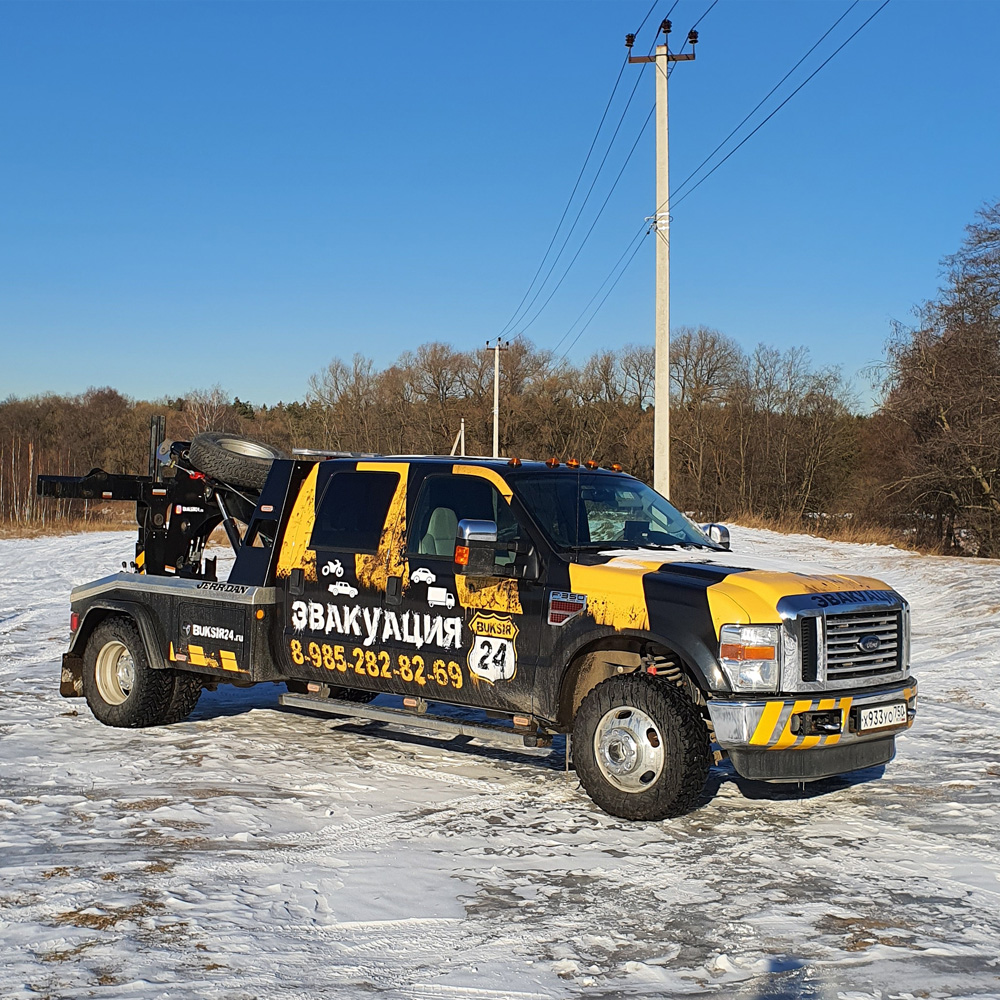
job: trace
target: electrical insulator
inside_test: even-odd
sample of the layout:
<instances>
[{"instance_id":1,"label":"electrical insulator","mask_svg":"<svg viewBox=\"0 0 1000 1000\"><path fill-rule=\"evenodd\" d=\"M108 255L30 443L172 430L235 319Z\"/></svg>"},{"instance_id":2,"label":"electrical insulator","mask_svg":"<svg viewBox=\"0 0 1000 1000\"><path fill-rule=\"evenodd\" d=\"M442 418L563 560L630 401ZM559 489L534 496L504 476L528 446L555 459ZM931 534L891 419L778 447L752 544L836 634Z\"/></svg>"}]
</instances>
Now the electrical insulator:
<instances>
[{"instance_id":1,"label":"electrical insulator","mask_svg":"<svg viewBox=\"0 0 1000 1000\"><path fill-rule=\"evenodd\" d=\"M668 19L664 19L660 27L660 31L666 35L670 33L672 29L672 22Z\"/></svg>"},{"instance_id":2,"label":"electrical insulator","mask_svg":"<svg viewBox=\"0 0 1000 1000\"><path fill-rule=\"evenodd\" d=\"M635 33L628 33L625 37L625 43L627 48L630 49L633 47L635 39Z\"/></svg>"},{"instance_id":3,"label":"electrical insulator","mask_svg":"<svg viewBox=\"0 0 1000 1000\"><path fill-rule=\"evenodd\" d=\"M693 46L697 44L698 40L698 32L693 29L689 33L688 38L688 42Z\"/></svg>"}]
</instances>

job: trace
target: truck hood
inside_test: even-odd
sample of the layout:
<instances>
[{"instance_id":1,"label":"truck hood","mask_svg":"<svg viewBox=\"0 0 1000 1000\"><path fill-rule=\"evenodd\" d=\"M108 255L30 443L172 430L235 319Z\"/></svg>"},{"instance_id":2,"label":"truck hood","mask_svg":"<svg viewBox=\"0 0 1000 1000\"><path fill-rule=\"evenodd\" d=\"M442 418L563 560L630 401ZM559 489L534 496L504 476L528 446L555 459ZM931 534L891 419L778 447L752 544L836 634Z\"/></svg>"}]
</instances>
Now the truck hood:
<instances>
[{"instance_id":1,"label":"truck hood","mask_svg":"<svg viewBox=\"0 0 1000 1000\"><path fill-rule=\"evenodd\" d=\"M758 624L779 622L778 603L784 597L815 594L817 607L869 602L877 591L880 601L893 594L890 586L875 578L837 573L821 566L704 549L607 549L597 557L606 561L589 565L571 564L570 577L573 590L588 596L588 612L599 623L617 628L650 629L649 592L652 588L666 597L672 588L678 592L703 591L717 636L722 624ZM823 598L823 594L841 594L842 598Z\"/></svg>"}]
</instances>

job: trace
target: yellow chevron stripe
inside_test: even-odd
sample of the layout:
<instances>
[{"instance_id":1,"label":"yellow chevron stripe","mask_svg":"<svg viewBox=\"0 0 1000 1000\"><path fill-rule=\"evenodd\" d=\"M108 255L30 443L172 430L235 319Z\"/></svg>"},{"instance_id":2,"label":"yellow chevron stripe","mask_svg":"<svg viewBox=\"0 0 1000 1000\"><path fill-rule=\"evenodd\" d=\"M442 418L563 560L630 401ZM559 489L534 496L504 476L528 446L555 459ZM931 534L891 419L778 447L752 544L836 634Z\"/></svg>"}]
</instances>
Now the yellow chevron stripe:
<instances>
[{"instance_id":1,"label":"yellow chevron stripe","mask_svg":"<svg viewBox=\"0 0 1000 1000\"><path fill-rule=\"evenodd\" d=\"M753 735L749 741L751 745L767 745L773 736L773 732L780 716L784 703L780 701L769 701L766 706L756 727Z\"/></svg>"},{"instance_id":2,"label":"yellow chevron stripe","mask_svg":"<svg viewBox=\"0 0 1000 1000\"><path fill-rule=\"evenodd\" d=\"M198 645L189 644L188 648L189 664L196 666L208 666L209 664L205 656L203 647Z\"/></svg>"},{"instance_id":3,"label":"yellow chevron stripe","mask_svg":"<svg viewBox=\"0 0 1000 1000\"><path fill-rule=\"evenodd\" d=\"M850 708L853 700L852 696L841 698L834 707L839 707L841 711L841 728L842 732L848 732L848 717ZM832 734L825 739L824 746L831 746L839 742L842 734Z\"/></svg>"},{"instance_id":4,"label":"yellow chevron stripe","mask_svg":"<svg viewBox=\"0 0 1000 1000\"><path fill-rule=\"evenodd\" d=\"M219 656L220 656L222 668L228 671L240 671L235 656L233 652L226 650L220 650Z\"/></svg>"},{"instance_id":5,"label":"yellow chevron stripe","mask_svg":"<svg viewBox=\"0 0 1000 1000\"><path fill-rule=\"evenodd\" d=\"M796 733L792 733L790 728L792 719L799 713L809 710L812 703L811 700L796 700L785 723L783 730L778 740L771 746L768 749L772 750L783 749L790 747L797 742L799 738Z\"/></svg>"},{"instance_id":6,"label":"yellow chevron stripe","mask_svg":"<svg viewBox=\"0 0 1000 1000\"><path fill-rule=\"evenodd\" d=\"M818 710L822 711L830 710L836 707L836 699L832 698L826 698L820 700L818 704Z\"/></svg>"}]
</instances>

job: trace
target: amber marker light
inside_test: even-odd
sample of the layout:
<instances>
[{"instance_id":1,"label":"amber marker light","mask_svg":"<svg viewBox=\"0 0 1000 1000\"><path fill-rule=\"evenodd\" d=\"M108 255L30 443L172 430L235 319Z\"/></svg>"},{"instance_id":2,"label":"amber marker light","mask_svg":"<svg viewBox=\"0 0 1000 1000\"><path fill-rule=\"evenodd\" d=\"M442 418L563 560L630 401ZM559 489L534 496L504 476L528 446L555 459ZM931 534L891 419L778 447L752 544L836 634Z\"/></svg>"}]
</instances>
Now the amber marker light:
<instances>
[{"instance_id":1,"label":"amber marker light","mask_svg":"<svg viewBox=\"0 0 1000 1000\"><path fill-rule=\"evenodd\" d=\"M546 460L545 465L550 468L556 468L559 464L558 459L554 456L553 456Z\"/></svg>"},{"instance_id":2,"label":"amber marker light","mask_svg":"<svg viewBox=\"0 0 1000 1000\"><path fill-rule=\"evenodd\" d=\"M720 648L720 658L738 661L757 660L774 660L776 656L776 648L772 645L751 645L739 643L723 643Z\"/></svg>"},{"instance_id":3,"label":"amber marker light","mask_svg":"<svg viewBox=\"0 0 1000 1000\"><path fill-rule=\"evenodd\" d=\"M261 621L265 615L264 609L257 609L256 614L256 618Z\"/></svg>"},{"instance_id":4,"label":"amber marker light","mask_svg":"<svg viewBox=\"0 0 1000 1000\"><path fill-rule=\"evenodd\" d=\"M510 466L517 467L521 466L521 460L515 456L510 458L507 464Z\"/></svg>"},{"instance_id":5,"label":"amber marker light","mask_svg":"<svg viewBox=\"0 0 1000 1000\"><path fill-rule=\"evenodd\" d=\"M467 566L469 562L470 552L469 548L467 546L457 545L455 549L454 558L454 563L463 566Z\"/></svg>"},{"instance_id":6,"label":"amber marker light","mask_svg":"<svg viewBox=\"0 0 1000 1000\"><path fill-rule=\"evenodd\" d=\"M575 458L571 458L566 461L567 467L577 469L580 467L580 461Z\"/></svg>"},{"instance_id":7,"label":"amber marker light","mask_svg":"<svg viewBox=\"0 0 1000 1000\"><path fill-rule=\"evenodd\" d=\"M599 465L597 461L593 459L589 459L584 463L585 467L590 470L595 470L599 468Z\"/></svg>"},{"instance_id":8,"label":"amber marker light","mask_svg":"<svg viewBox=\"0 0 1000 1000\"><path fill-rule=\"evenodd\" d=\"M612 463L610 467L609 467L612 472L622 472L623 468L621 464L616 462L617 463Z\"/></svg>"}]
</instances>

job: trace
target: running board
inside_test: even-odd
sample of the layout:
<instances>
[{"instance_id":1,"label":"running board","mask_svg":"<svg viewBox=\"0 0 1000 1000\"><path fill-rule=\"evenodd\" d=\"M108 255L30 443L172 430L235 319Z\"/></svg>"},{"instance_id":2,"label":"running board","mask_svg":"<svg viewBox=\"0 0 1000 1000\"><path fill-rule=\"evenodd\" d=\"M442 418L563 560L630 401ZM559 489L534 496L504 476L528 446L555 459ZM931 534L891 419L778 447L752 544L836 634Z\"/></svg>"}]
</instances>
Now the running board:
<instances>
[{"instance_id":1,"label":"running board","mask_svg":"<svg viewBox=\"0 0 1000 1000\"><path fill-rule=\"evenodd\" d=\"M540 732L526 732L488 723L474 723L433 715L419 714L405 710L376 706L332 698L288 693L279 696L279 705L346 717L353 717L461 736L511 744L521 747L551 747L552 735Z\"/></svg>"}]
</instances>

